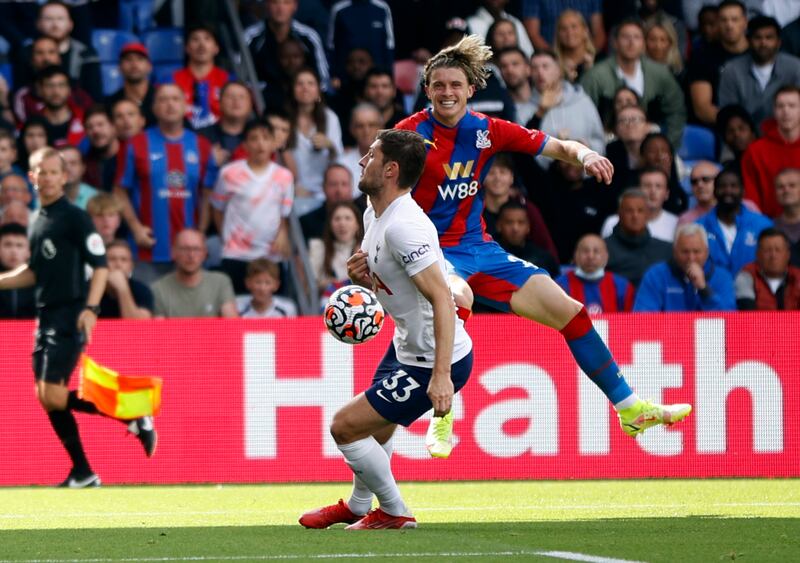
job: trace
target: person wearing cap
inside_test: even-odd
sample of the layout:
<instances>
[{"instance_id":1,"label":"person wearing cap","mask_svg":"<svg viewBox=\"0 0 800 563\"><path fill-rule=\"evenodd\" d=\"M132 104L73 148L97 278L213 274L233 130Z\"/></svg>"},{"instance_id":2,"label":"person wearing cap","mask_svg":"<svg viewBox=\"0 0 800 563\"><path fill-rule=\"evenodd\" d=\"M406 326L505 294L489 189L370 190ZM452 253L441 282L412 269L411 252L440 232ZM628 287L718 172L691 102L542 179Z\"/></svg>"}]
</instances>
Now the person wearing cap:
<instances>
[{"instance_id":1,"label":"person wearing cap","mask_svg":"<svg viewBox=\"0 0 800 563\"><path fill-rule=\"evenodd\" d=\"M120 51L119 58L119 68L124 81L121 88L106 99L106 104L111 108L119 99L127 99L137 104L145 117L147 126L155 125L156 118L153 112L154 86L150 78L153 69L148 50L142 43L132 42L124 45Z\"/></svg>"}]
</instances>

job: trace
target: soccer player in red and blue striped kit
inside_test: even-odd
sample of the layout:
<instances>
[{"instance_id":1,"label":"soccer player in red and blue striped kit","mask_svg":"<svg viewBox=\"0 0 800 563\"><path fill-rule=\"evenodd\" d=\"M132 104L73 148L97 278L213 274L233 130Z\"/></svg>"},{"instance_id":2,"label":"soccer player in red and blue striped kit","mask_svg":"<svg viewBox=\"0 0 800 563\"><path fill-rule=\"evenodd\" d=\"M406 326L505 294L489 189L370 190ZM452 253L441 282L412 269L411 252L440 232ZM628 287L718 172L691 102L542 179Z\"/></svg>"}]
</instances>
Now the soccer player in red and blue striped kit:
<instances>
[{"instance_id":1,"label":"soccer player in red and blue striped kit","mask_svg":"<svg viewBox=\"0 0 800 563\"><path fill-rule=\"evenodd\" d=\"M424 172L412 192L413 197L437 227L441 246L450 269L450 281L461 316L467 317L474 298L503 311L509 311L560 331L579 366L605 394L618 412L621 427L631 437L656 424L672 424L685 418L692 409L689 404L661 405L640 399L628 385L606 346L595 330L584 306L567 295L549 276L545 270L508 254L486 233L483 221L483 182L496 153L507 151L541 155L583 166L586 173L607 184L611 183L613 167L609 160L576 141L564 141L534 130L468 110L467 103L476 90L485 86L488 73L486 66L493 53L478 36L471 35L434 55L424 67L424 84L431 106L398 123L397 128L413 130L423 135L428 150ZM452 416L434 417L430 434L449 441Z\"/></svg>"}]
</instances>

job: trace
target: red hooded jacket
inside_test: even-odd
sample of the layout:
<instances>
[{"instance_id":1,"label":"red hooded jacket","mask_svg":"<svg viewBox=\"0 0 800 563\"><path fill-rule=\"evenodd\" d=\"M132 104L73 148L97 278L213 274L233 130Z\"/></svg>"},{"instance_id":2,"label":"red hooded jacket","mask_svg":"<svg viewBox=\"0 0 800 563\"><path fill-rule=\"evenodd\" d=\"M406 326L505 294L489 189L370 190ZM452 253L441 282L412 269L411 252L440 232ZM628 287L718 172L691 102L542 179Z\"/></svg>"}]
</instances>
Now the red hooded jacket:
<instances>
[{"instance_id":1,"label":"red hooded jacket","mask_svg":"<svg viewBox=\"0 0 800 563\"><path fill-rule=\"evenodd\" d=\"M754 201L765 215L774 218L782 214L782 208L777 201L774 184L776 175L785 168L796 168L800 162L800 138L791 143L784 140L778 130L777 124L774 119L769 119L762 124L763 137L752 143L745 152L742 158L741 166L744 185L744 198Z\"/></svg>"}]
</instances>

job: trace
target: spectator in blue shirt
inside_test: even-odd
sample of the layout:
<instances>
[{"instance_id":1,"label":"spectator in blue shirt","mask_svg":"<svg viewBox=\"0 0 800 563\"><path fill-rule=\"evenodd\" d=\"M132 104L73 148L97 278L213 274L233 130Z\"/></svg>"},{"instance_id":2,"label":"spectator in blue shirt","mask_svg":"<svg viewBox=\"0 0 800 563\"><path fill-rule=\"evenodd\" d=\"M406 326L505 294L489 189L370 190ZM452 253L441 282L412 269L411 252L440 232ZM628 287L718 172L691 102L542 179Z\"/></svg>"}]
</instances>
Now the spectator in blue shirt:
<instances>
[{"instance_id":1,"label":"spectator in blue shirt","mask_svg":"<svg viewBox=\"0 0 800 563\"><path fill-rule=\"evenodd\" d=\"M736 309L733 277L724 269L716 266L709 258L709 242L706 231L700 224L687 224L678 228L673 249L673 256L671 260L655 264L646 272L638 289L633 310L637 312L651 312L724 311Z\"/></svg>"},{"instance_id":2,"label":"spectator in blue shirt","mask_svg":"<svg viewBox=\"0 0 800 563\"><path fill-rule=\"evenodd\" d=\"M714 182L714 195L718 203L711 211L696 221L704 227L708 234L710 256L715 265L728 271L734 277L744 265L755 260L758 235L765 229L773 226L772 220L762 214L751 211L742 205L744 191L741 177L735 169L728 168L718 174Z\"/></svg>"}]
</instances>

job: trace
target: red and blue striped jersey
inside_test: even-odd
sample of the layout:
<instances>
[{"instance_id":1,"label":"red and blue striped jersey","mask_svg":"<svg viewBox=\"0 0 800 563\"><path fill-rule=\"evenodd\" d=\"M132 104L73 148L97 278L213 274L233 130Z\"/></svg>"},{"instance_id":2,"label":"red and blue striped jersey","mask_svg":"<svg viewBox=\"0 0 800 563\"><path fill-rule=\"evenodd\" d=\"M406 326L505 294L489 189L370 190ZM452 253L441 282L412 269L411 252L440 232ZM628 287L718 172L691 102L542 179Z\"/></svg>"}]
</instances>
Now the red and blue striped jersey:
<instances>
[{"instance_id":1,"label":"red and blue striped jersey","mask_svg":"<svg viewBox=\"0 0 800 563\"><path fill-rule=\"evenodd\" d=\"M188 68L182 68L174 72L172 77L173 81L184 93L187 109L187 118L196 130L213 124L221 117L220 100L221 90L225 84L235 78L226 71L218 67L214 66L210 72L202 79L196 79Z\"/></svg>"},{"instance_id":2,"label":"red and blue striped jersey","mask_svg":"<svg viewBox=\"0 0 800 563\"><path fill-rule=\"evenodd\" d=\"M140 260L151 262L171 262L171 247L174 236L184 228L197 226L202 188L213 188L218 170L211 152L211 146L208 140L186 129L179 139L167 139L157 127L151 127L130 139L118 157L116 185L126 189L139 221L152 229L156 243L152 249L134 249L134 254Z\"/></svg>"},{"instance_id":3,"label":"red and blue striped jersey","mask_svg":"<svg viewBox=\"0 0 800 563\"><path fill-rule=\"evenodd\" d=\"M587 310L591 314L621 312L628 312L632 310L634 301L634 288L626 279L610 272L605 272L604 276L597 280L588 280L577 276L575 272L571 271L560 276L555 280L569 296L584 304Z\"/></svg>"},{"instance_id":4,"label":"red and blue striped jersey","mask_svg":"<svg viewBox=\"0 0 800 563\"><path fill-rule=\"evenodd\" d=\"M424 137L427 151L425 167L420 179L412 191L412 196L436 226L442 248L483 241L492 239L486 232L482 214L484 206L483 182L497 152L521 152L538 155L546 144L549 137L540 131L527 129L517 124L470 111L463 117L455 127L448 127L437 121L428 108L409 117L397 124L395 128L416 131Z\"/></svg>"}]
</instances>

